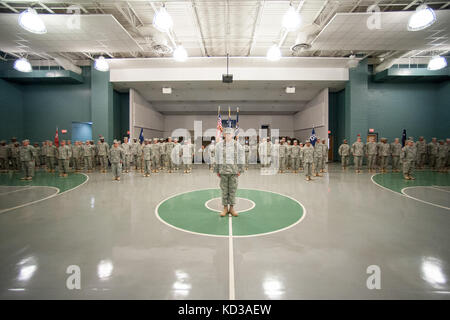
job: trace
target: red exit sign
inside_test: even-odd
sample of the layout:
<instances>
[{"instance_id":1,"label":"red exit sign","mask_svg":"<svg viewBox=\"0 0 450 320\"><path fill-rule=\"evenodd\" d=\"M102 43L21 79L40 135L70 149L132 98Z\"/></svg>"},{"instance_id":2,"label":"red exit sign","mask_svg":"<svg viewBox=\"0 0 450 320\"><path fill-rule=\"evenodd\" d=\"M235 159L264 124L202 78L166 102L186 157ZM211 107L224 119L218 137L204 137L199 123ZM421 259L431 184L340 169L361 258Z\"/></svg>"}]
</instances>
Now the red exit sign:
<instances>
[{"instance_id":1,"label":"red exit sign","mask_svg":"<svg viewBox=\"0 0 450 320\"><path fill-rule=\"evenodd\" d=\"M66 129L62 129L61 132L62 134L66 134L67 132L67 130Z\"/></svg>"}]
</instances>

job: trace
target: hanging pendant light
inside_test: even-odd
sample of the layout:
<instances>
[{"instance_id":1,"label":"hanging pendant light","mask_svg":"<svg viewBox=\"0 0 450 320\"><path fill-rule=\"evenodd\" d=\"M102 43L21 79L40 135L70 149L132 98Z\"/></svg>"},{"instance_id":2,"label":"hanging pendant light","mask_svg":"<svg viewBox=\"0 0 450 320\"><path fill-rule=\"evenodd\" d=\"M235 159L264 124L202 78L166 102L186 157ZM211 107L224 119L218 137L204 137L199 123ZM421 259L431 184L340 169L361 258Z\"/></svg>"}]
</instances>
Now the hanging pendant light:
<instances>
[{"instance_id":1,"label":"hanging pendant light","mask_svg":"<svg viewBox=\"0 0 450 320\"><path fill-rule=\"evenodd\" d=\"M183 62L187 60L188 56L187 52L183 46L182 45L178 45L180 46L177 46L173 53L173 56L176 61Z\"/></svg>"},{"instance_id":2,"label":"hanging pendant light","mask_svg":"<svg viewBox=\"0 0 450 320\"><path fill-rule=\"evenodd\" d=\"M109 65L106 59L102 56L98 57L100 58L95 59L94 66L95 69L99 71L105 72L109 70Z\"/></svg>"},{"instance_id":3,"label":"hanging pendant light","mask_svg":"<svg viewBox=\"0 0 450 320\"><path fill-rule=\"evenodd\" d=\"M21 72L30 72L32 71L32 67L28 60L25 58L18 58L14 63L14 69Z\"/></svg>"},{"instance_id":4,"label":"hanging pendant light","mask_svg":"<svg viewBox=\"0 0 450 320\"><path fill-rule=\"evenodd\" d=\"M422 4L415 9L417 10L413 13L408 22L408 30L411 31L416 31L424 29L430 26L436 22L436 16L434 10L426 5L427 4Z\"/></svg>"},{"instance_id":5,"label":"hanging pendant light","mask_svg":"<svg viewBox=\"0 0 450 320\"><path fill-rule=\"evenodd\" d=\"M300 27L301 21L301 17L299 13L298 13L292 5L291 4L288 10L284 15L282 21L282 25L287 31L291 32L296 30Z\"/></svg>"},{"instance_id":6,"label":"hanging pendant light","mask_svg":"<svg viewBox=\"0 0 450 320\"><path fill-rule=\"evenodd\" d=\"M26 10L21 13L20 14L18 20L19 25L24 29L30 32L38 34L43 34L47 32L47 30L43 21L39 16L34 8L27 8Z\"/></svg>"},{"instance_id":7,"label":"hanging pendant light","mask_svg":"<svg viewBox=\"0 0 450 320\"><path fill-rule=\"evenodd\" d=\"M281 52L279 47L277 46L279 45L274 44L273 46L269 48L266 58L270 61L276 61L280 60L281 56Z\"/></svg>"},{"instance_id":8,"label":"hanging pendant light","mask_svg":"<svg viewBox=\"0 0 450 320\"><path fill-rule=\"evenodd\" d=\"M432 57L429 62L427 68L429 70L439 70L444 68L447 66L447 62L445 58L445 57L437 55L433 57Z\"/></svg>"},{"instance_id":9,"label":"hanging pendant light","mask_svg":"<svg viewBox=\"0 0 450 320\"><path fill-rule=\"evenodd\" d=\"M160 8L160 10L155 13L153 20L153 24L155 28L162 32L169 32L170 30L173 26L173 21L171 17L167 11L164 6Z\"/></svg>"}]
</instances>

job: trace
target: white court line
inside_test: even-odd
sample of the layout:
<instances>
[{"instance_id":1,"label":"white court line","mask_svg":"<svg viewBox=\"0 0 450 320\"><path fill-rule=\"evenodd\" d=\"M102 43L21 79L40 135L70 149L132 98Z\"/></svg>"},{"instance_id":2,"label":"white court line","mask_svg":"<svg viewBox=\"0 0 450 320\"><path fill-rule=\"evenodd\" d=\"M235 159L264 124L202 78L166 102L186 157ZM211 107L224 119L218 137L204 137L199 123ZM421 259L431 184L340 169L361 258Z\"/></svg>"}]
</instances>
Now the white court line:
<instances>
[{"instance_id":1,"label":"white court line","mask_svg":"<svg viewBox=\"0 0 450 320\"><path fill-rule=\"evenodd\" d=\"M234 253L233 242L232 221L232 217L230 216L228 217L229 225L229 300L235 300L235 287L234 268Z\"/></svg>"},{"instance_id":2,"label":"white court line","mask_svg":"<svg viewBox=\"0 0 450 320\"><path fill-rule=\"evenodd\" d=\"M180 228L172 225L163 220L159 215L158 210L161 204L170 199L179 195L183 194L197 191L210 190L219 190L216 188L204 188L202 189L196 189L188 191L181 192L168 197L159 202L155 209L155 214L158 220L164 224L176 230L192 234L203 236L215 237L224 238L228 237L228 235L217 235L201 233L191 231ZM298 203L302 208L303 214L299 220L292 224L284 228L269 232L257 234L247 235L242 235L238 236L234 235L233 238L246 238L262 236L268 235L284 231L289 229L300 223L306 216L306 208L297 200L289 196L279 193L271 191L261 189L249 188L239 188L242 190L251 190L267 192L277 194L288 198Z\"/></svg>"},{"instance_id":3,"label":"white court line","mask_svg":"<svg viewBox=\"0 0 450 320\"><path fill-rule=\"evenodd\" d=\"M0 193L0 196L3 195L17 192L22 191L33 188L35 186L10 186L13 187L19 187L22 189L19 189L11 191L4 192Z\"/></svg>"},{"instance_id":4,"label":"white court line","mask_svg":"<svg viewBox=\"0 0 450 320\"><path fill-rule=\"evenodd\" d=\"M89 180L89 176L83 173L76 173L86 176L87 179L84 182L77 186L71 189L69 189L61 193L59 192L60 190L59 188L51 186L31 186L34 187L43 187L52 188L57 190L57 192L47 197L20 205L15 207L0 210L0 214L24 207L30 205L49 199L63 194L70 191L74 190L83 185Z\"/></svg>"},{"instance_id":5,"label":"white court line","mask_svg":"<svg viewBox=\"0 0 450 320\"><path fill-rule=\"evenodd\" d=\"M423 187L424 186L413 186L409 187L406 187L402 189L401 190L402 194L403 194L407 197L418 201L421 202L431 205L448 210L450 210L450 208L448 207L436 204L423 200L413 197L405 193L405 190L408 189Z\"/></svg>"},{"instance_id":6,"label":"white court line","mask_svg":"<svg viewBox=\"0 0 450 320\"><path fill-rule=\"evenodd\" d=\"M374 181L373 178L375 175L379 175L381 173L376 173L371 176L371 181L378 186L395 194L406 197L412 199L431 205L445 209L450 210L450 208L432 203L422 200L418 199L408 195L405 193L404 192L405 189L417 187L427 187L425 186L418 186L406 187L402 189L401 188L401 193L399 193L383 186Z\"/></svg>"},{"instance_id":7,"label":"white court line","mask_svg":"<svg viewBox=\"0 0 450 320\"><path fill-rule=\"evenodd\" d=\"M450 190L446 190L440 187L447 187L445 186L440 186L434 185L433 186L429 186L427 187L432 188L445 192L449 192L450 194Z\"/></svg>"},{"instance_id":8,"label":"white court line","mask_svg":"<svg viewBox=\"0 0 450 320\"><path fill-rule=\"evenodd\" d=\"M246 212L251 210L256 206L254 202L252 200L245 198L240 197L236 197L236 199L246 200L252 203L250 208L238 211L238 213L241 213ZM222 211L223 210L215 209L209 206L209 204L210 202L218 199L221 200L221 198L219 197L215 198L213 198L205 202L205 207L210 210L213 211L221 213Z\"/></svg>"}]
</instances>

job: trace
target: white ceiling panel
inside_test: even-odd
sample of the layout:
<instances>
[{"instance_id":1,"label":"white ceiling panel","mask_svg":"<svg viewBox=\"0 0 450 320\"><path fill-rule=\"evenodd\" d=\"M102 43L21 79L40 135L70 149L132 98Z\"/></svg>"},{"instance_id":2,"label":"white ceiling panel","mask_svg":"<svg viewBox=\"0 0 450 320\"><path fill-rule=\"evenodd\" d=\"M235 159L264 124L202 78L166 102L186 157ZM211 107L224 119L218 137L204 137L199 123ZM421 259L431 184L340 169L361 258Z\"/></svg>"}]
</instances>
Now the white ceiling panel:
<instances>
[{"instance_id":1,"label":"white ceiling panel","mask_svg":"<svg viewBox=\"0 0 450 320\"><path fill-rule=\"evenodd\" d=\"M138 51L143 50L136 42L112 15L80 15L80 21L79 28L68 28L68 20L72 16L56 14L50 14L40 15L46 26L47 30L47 34L37 34L31 33L21 28L18 24L18 14L0 14L0 50L7 52L21 52L25 51L40 52L99 52L103 51L112 52L121 52ZM25 44L27 47L20 45Z\"/></svg>"},{"instance_id":2,"label":"white ceiling panel","mask_svg":"<svg viewBox=\"0 0 450 320\"><path fill-rule=\"evenodd\" d=\"M368 29L367 22L371 14L365 13L338 13L333 18L321 32L313 42L311 47L315 50L424 50L432 48L442 50L450 50L450 10L442 10L436 12L437 22L430 27L424 30L412 32L407 30L407 24L412 12L384 12L380 13L381 29Z\"/></svg>"}]
</instances>

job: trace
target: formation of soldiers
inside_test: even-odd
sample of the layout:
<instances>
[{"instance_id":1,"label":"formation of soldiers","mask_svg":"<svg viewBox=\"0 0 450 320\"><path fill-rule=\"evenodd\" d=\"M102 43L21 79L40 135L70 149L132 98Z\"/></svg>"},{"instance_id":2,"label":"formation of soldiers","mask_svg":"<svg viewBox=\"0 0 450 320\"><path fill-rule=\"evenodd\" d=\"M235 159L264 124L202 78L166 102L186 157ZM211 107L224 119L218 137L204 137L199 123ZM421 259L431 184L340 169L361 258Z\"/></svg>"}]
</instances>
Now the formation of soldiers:
<instances>
[{"instance_id":1,"label":"formation of soldiers","mask_svg":"<svg viewBox=\"0 0 450 320\"><path fill-rule=\"evenodd\" d=\"M367 165L369 173L374 173L379 171L382 173L387 173L389 162L391 165L392 172L400 172L400 167L402 166L403 175L405 180L412 180L416 179L412 175L414 168L420 169L424 169L427 164L432 171L446 173L450 160L450 139L440 140L433 138L431 142L427 144L425 138L421 137L415 143L413 137L409 137L404 146L400 143L399 138L395 138L393 142L389 144L387 138L381 138L379 142L375 142L375 137L370 137L368 142L364 145L360 136L350 147L346 139L339 147L338 152L341 158L342 169L346 170L348 166L350 156L353 156L355 172L360 174L362 171L363 158L367 157Z\"/></svg>"}]
</instances>

